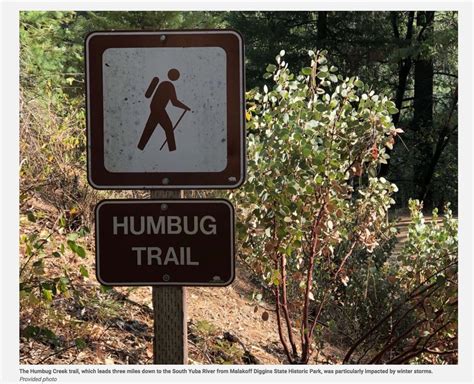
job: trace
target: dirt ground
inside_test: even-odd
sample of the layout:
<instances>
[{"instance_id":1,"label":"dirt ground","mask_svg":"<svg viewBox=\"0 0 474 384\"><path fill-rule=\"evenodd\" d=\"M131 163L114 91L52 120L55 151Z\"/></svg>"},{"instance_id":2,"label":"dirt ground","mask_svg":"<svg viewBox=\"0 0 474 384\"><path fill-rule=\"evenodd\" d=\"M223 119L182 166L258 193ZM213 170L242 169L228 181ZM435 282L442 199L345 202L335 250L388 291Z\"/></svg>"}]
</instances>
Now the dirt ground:
<instances>
[{"instance_id":1,"label":"dirt ground","mask_svg":"<svg viewBox=\"0 0 474 384\"><path fill-rule=\"evenodd\" d=\"M48 221L55 213L46 210L46 206L35 204L35 212L46 212L43 216L37 213L37 218L33 223L23 214L20 219L21 235L27 237L34 233L44 240L42 254L32 259L26 255L27 243L20 241L20 265L25 266L20 280L30 287L30 293L20 299L20 363L25 364L151 364L153 360L153 313L151 287L116 287L108 291L102 291L95 277L94 238L92 232L77 241L86 249L86 258L80 258L66 246L60 257L50 256L67 242L66 234L57 229L57 224ZM252 299L263 290L245 264L237 261L235 282L226 287L186 287L189 364L286 364L286 359L279 338L275 310L269 294L259 301ZM49 300L41 299L41 284L46 280L56 279L66 275L71 287L65 294L56 294ZM330 345L315 354L310 363L337 363L343 352ZM34 273L34 261L41 257L44 263L41 273ZM89 272L85 275L80 272L82 268Z\"/></svg>"},{"instance_id":2,"label":"dirt ground","mask_svg":"<svg viewBox=\"0 0 474 384\"><path fill-rule=\"evenodd\" d=\"M34 285L67 274L72 288L65 294L57 294L49 302L35 299L39 296L35 286L31 295L20 299L20 360L22 364L151 364L153 356L153 312L150 287L116 287L107 292L101 292L99 283L95 280L93 240L92 233L79 241L87 251L87 258L81 259L66 247L60 259L50 256L61 244L66 242L64 235L54 230L46 220L40 219L32 223L24 215L21 219L22 234L26 236L36 232L40 238L45 238L43 254L44 270L39 276L31 273L30 282ZM274 305L264 300L257 303L252 297L262 289L251 279L251 274L245 265L237 263L235 281L228 287L186 287L189 364L285 364L285 358L278 336ZM21 280L28 284L29 269L36 258L30 260L25 256L26 244L20 243L20 265L27 265ZM81 265L88 270L88 276L83 276L78 271Z\"/></svg>"},{"instance_id":3,"label":"dirt ground","mask_svg":"<svg viewBox=\"0 0 474 384\"><path fill-rule=\"evenodd\" d=\"M151 287L131 288L121 287L107 293L110 298L88 305L85 300L82 307L71 298L54 299L49 308L38 307L21 310L20 328L24 329L35 318L36 323L53 330L60 340L58 346L46 339L21 337L20 350L20 359L22 364L151 364L153 355L153 311L151 303ZM187 305L189 364L215 364L222 363L245 364L285 364L285 357L279 341L277 330L276 317L271 304L261 301L257 306L251 295L259 290L251 281L245 266L238 265L236 269L236 279L229 287L186 287ZM76 285L76 289L86 291L99 288L94 277L80 285ZM86 347L79 350L74 342L78 336L86 341ZM52 316L61 319L55 324L46 319ZM71 322L78 327L67 326L62 329L61 325ZM103 314L108 306L111 313Z\"/></svg>"}]
</instances>

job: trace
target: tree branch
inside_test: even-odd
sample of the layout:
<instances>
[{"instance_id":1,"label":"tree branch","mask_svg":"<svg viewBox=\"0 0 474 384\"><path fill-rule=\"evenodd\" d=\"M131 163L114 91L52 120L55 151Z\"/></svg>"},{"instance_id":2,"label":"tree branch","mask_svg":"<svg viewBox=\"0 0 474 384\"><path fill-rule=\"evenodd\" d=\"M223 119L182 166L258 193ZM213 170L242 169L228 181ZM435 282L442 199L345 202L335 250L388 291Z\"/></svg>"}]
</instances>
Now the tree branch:
<instances>
[{"instance_id":1,"label":"tree branch","mask_svg":"<svg viewBox=\"0 0 474 384\"><path fill-rule=\"evenodd\" d=\"M286 256L282 255L280 258L280 266L282 277L281 275L282 283L282 306L286 322L289 341L292 349L293 356L296 357L298 354L295 342L294 342L292 329L291 322L289 315L287 301L287 287L286 260Z\"/></svg>"},{"instance_id":2,"label":"tree branch","mask_svg":"<svg viewBox=\"0 0 474 384\"><path fill-rule=\"evenodd\" d=\"M314 262L319 246L319 239L320 227L326 212L326 201L323 201L322 205L318 213L318 215L315 219L313 224L311 240L312 242L310 255L308 265L308 269L306 281L305 297L303 311L303 318L301 332L302 330L302 360L309 358L309 351L311 340L311 335L309 332L309 295L311 291L313 279L313 272Z\"/></svg>"},{"instance_id":3,"label":"tree branch","mask_svg":"<svg viewBox=\"0 0 474 384\"><path fill-rule=\"evenodd\" d=\"M280 305L281 307L280 298L280 292L279 285L275 286L276 305L277 323L278 327L278 331L281 343L282 343L284 350L290 364L293 364L293 359L283 335L282 325L281 318Z\"/></svg>"}]
</instances>

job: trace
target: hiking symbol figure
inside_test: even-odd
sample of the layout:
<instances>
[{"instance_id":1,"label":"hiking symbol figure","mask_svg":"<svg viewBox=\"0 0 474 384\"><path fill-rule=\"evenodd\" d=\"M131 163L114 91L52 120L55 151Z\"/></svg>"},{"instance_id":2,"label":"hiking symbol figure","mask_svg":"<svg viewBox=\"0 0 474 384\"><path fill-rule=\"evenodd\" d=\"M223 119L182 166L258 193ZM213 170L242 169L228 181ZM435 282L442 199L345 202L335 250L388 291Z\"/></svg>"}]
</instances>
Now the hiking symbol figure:
<instances>
[{"instance_id":1,"label":"hiking symbol figure","mask_svg":"<svg viewBox=\"0 0 474 384\"><path fill-rule=\"evenodd\" d=\"M173 68L169 70L168 75L169 81L163 82L156 88L159 82L159 77L154 77L149 86L145 94L146 99L152 97L150 105L150 114L147 121L139 142L137 147L143 151L158 124L164 129L166 136L166 140L160 148L160 151L167 142L170 153L176 150L176 145L174 131L186 112L192 110L177 99L175 87L171 81L176 81L180 76L179 70ZM184 110L174 127L166 110L166 107L169 102L178 107Z\"/></svg>"}]
</instances>

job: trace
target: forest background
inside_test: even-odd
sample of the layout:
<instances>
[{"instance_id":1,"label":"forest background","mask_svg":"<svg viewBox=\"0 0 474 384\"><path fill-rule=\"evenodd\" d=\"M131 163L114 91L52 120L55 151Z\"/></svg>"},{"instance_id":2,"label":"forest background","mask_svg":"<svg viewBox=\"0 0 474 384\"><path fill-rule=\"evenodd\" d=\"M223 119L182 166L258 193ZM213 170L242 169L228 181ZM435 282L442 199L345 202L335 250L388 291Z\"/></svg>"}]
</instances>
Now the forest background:
<instances>
[{"instance_id":1,"label":"forest background","mask_svg":"<svg viewBox=\"0 0 474 384\"><path fill-rule=\"evenodd\" d=\"M98 30L149 30L191 28L234 28L242 33L245 43L248 108L247 121L250 147L249 180L242 190L228 196L243 209L238 211L241 223L251 223L256 232L246 237L246 227L240 227L240 260L258 289L252 289L249 299L257 309L274 304L281 346L271 349L279 362L306 362L330 343L336 350L333 362L411 362L452 363L457 361L457 249L458 139L457 12L444 11L338 12L85 12L22 12L20 19L20 147L21 155L20 178L21 244L20 295L21 360L35 363L50 362L57 358L89 361L91 352L121 361L146 362L148 348L133 353L113 344L103 350L99 345L104 329L133 330L137 344L147 341L146 321L117 323L117 315L130 293L93 283L92 211L98 200L107 197L147 197L143 192L97 192L87 185L83 46L86 33ZM303 238L290 214L283 209L281 220L288 225L288 233L280 235L285 247L281 255L275 244L265 212L252 212L255 223L248 211L267 200L278 201L265 184L258 186L256 154L262 139L268 99L285 100L271 91L293 86L279 74L289 71L303 76L297 80L305 92L341 85L354 90L354 105L367 96L380 111L376 117L386 122L359 162L350 163L351 185L337 178L337 167L344 167L326 153L314 152L314 165L320 160L336 169L330 184L314 179L315 189L306 178L282 204L290 208L295 196L324 191L324 187L361 191L364 184L385 192L388 200L372 202L383 213L365 226L356 221L369 235L358 243L341 229L341 239L322 238L321 257L330 252L327 274L338 277L330 282L323 276L310 276L304 272L314 268ZM195 358L216 362L249 362L254 355L247 346L240 352L232 340L219 339L216 325L202 318L191 326L196 346ZM314 204L314 215L334 214L333 220L325 220L324 229L334 231L335 224L358 216L336 195L333 203ZM282 337L285 321L289 328L311 329L311 340L302 333L300 349L290 331ZM327 107L316 106L323 115L344 106L328 99ZM276 258L289 263L288 272L266 256L276 248ZM294 307L278 299L285 284ZM307 152L305 141L297 139L296 149ZM292 114L271 117L287 123ZM336 320L340 315L350 318L350 326ZM288 244L287 234L301 236ZM371 335L363 333L368 323L373 328ZM280 140L289 133L276 130ZM284 163L270 165L279 172ZM298 261L297 252L309 257ZM330 286L329 293L315 288ZM351 152L341 144L340 153ZM336 90L344 101L344 89ZM399 232L391 230L399 221ZM295 276L299 286L290 285ZM264 310L262 318L268 318L268 311ZM195 190L188 195L203 195ZM389 261L398 257L396 266Z\"/></svg>"}]
</instances>

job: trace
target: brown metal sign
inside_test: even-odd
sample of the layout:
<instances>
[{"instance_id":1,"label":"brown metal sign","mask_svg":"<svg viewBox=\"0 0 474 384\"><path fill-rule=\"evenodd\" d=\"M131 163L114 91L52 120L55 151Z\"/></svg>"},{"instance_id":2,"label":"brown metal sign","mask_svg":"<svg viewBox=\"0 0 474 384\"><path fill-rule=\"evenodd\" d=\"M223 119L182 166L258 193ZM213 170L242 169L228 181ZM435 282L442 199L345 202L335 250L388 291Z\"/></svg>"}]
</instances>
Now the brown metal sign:
<instances>
[{"instance_id":1,"label":"brown metal sign","mask_svg":"<svg viewBox=\"0 0 474 384\"><path fill-rule=\"evenodd\" d=\"M96 278L104 285L173 285L226 286L234 280L234 209L228 200L103 200L96 207Z\"/></svg>"},{"instance_id":2,"label":"brown metal sign","mask_svg":"<svg viewBox=\"0 0 474 384\"><path fill-rule=\"evenodd\" d=\"M245 176L245 136L243 40L238 32L227 30L201 30L197 31L119 32L93 32L87 37L85 45L86 63L88 148L88 180L93 187L101 189L158 189L235 188L243 183Z\"/></svg>"}]
</instances>

